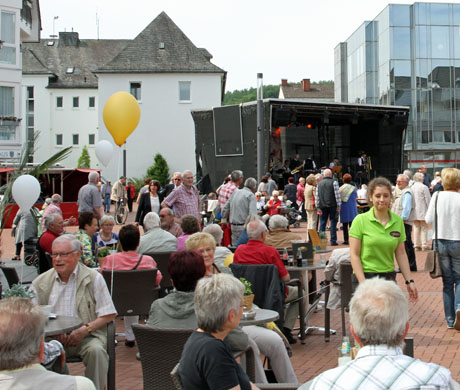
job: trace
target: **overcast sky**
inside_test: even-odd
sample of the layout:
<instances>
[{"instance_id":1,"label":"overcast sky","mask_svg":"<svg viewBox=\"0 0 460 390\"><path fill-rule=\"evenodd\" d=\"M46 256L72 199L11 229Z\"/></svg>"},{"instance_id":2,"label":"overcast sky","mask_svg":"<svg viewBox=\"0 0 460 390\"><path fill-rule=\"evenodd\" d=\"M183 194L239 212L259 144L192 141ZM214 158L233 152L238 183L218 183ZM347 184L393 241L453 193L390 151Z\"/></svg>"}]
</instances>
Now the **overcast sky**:
<instances>
[{"instance_id":1,"label":"overcast sky","mask_svg":"<svg viewBox=\"0 0 460 390\"><path fill-rule=\"evenodd\" d=\"M166 12L170 17L197 47L205 47L213 56L213 63L227 71L227 90L241 89L256 85L256 74L261 71L264 75L264 84L279 84L282 78L297 82L304 78L309 78L313 81L334 79L334 47L340 42L345 40L366 20L373 20L389 3L381 0L233 0L88 0L71 1L65 0L40 0L42 28L41 38L48 38L53 32L53 21L56 16L54 32L76 30L81 38L97 38L96 13L99 20L99 38L104 39L133 39L162 11ZM413 4L405 1L395 1L391 3Z\"/></svg>"}]
</instances>

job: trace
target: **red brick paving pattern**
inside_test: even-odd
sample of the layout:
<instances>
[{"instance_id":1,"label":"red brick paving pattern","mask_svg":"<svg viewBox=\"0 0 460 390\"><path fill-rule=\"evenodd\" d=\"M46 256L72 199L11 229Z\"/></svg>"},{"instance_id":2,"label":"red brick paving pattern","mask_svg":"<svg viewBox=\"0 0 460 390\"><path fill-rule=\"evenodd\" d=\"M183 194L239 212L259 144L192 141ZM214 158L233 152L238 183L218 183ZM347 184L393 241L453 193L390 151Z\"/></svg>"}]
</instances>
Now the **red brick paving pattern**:
<instances>
[{"instance_id":1,"label":"red brick paving pattern","mask_svg":"<svg viewBox=\"0 0 460 390\"><path fill-rule=\"evenodd\" d=\"M409 304L410 318L409 336L414 337L415 356L425 361L440 364L450 369L454 379L460 382L460 332L447 329L444 318L442 298L442 284L441 279L431 279L427 273L419 272L412 274L419 292L418 302ZM298 343L293 346L294 354L291 360L295 371L300 382L308 381L325 370L335 367L337 363L338 351L342 336L340 310L331 311L331 327L337 330L337 335L331 335L330 343L325 343L323 334L313 333L307 336L305 345ZM124 346L123 338L120 338L116 351L116 388L120 390L142 389L142 371L140 363L134 358L138 348L128 348ZM10 258L14 253L14 240L9 236L10 230L6 230L2 236L3 258ZM323 325L324 313L321 311L312 315L310 325ZM84 368L82 364L71 364L69 368L72 374L84 374ZM422 252L416 252L418 266L419 270L423 270L426 254ZM398 274L398 283L405 292L405 287L402 277ZM123 322L117 319L117 327L119 331L123 331ZM305 235L305 227L303 223L301 228L295 230ZM323 279L322 272L318 272L318 281ZM133 220L135 216L131 213L129 220ZM341 232L339 232L339 242L342 242Z\"/></svg>"}]
</instances>

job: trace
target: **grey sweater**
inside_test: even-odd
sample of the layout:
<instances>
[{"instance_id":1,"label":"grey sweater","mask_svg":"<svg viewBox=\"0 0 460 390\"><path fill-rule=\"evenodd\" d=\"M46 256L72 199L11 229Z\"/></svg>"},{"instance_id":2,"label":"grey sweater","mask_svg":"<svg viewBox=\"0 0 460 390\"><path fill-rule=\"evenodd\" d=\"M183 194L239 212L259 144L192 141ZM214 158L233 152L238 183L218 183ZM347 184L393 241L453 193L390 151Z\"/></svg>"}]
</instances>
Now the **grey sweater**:
<instances>
[{"instance_id":1,"label":"grey sweater","mask_svg":"<svg viewBox=\"0 0 460 390\"><path fill-rule=\"evenodd\" d=\"M194 292L185 292L174 290L164 298L156 300L152 303L147 324L148 325L155 328L190 329L195 329L198 327L194 309ZM239 328L231 331L224 340L233 352L242 351L246 349L248 345L248 336Z\"/></svg>"}]
</instances>

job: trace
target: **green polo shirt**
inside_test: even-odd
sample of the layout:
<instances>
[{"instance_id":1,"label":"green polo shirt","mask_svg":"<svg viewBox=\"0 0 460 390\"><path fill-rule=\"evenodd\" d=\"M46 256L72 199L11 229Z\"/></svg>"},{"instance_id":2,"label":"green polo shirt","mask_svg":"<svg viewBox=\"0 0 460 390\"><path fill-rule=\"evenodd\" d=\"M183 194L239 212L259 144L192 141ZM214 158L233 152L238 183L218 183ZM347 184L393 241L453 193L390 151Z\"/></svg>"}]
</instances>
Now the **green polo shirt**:
<instances>
[{"instance_id":1,"label":"green polo shirt","mask_svg":"<svg viewBox=\"0 0 460 390\"><path fill-rule=\"evenodd\" d=\"M385 273L394 271L394 255L397 247L400 242L404 242L406 238L403 219L389 210L390 220L385 227L374 217L374 208L372 207L368 212L358 215L353 221L349 235L357 239L361 240L361 259L364 272L379 273Z\"/></svg>"}]
</instances>

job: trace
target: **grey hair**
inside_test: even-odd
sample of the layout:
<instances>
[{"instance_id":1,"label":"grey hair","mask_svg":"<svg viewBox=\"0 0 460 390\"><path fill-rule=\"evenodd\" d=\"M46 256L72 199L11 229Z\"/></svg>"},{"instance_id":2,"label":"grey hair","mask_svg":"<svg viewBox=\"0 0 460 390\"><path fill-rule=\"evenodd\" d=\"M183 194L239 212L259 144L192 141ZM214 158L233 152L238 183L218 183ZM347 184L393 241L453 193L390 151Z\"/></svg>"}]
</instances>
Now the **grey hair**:
<instances>
[{"instance_id":1,"label":"grey hair","mask_svg":"<svg viewBox=\"0 0 460 390\"><path fill-rule=\"evenodd\" d=\"M240 170L235 170L231 172L231 178L232 182L235 182L243 178L243 172Z\"/></svg>"},{"instance_id":2,"label":"grey hair","mask_svg":"<svg viewBox=\"0 0 460 390\"><path fill-rule=\"evenodd\" d=\"M417 182L423 182L424 180L424 174L420 172L416 172L414 175L414 181Z\"/></svg>"},{"instance_id":3,"label":"grey hair","mask_svg":"<svg viewBox=\"0 0 460 390\"><path fill-rule=\"evenodd\" d=\"M261 221L260 220L256 220L249 223L246 228L248 237L250 239L256 239L260 237L262 233L267 231L267 228L265 224Z\"/></svg>"},{"instance_id":4,"label":"grey hair","mask_svg":"<svg viewBox=\"0 0 460 390\"><path fill-rule=\"evenodd\" d=\"M406 181L409 182L410 180L408 176L404 174L398 174L397 179L397 181L400 177L402 178Z\"/></svg>"},{"instance_id":5,"label":"grey hair","mask_svg":"<svg viewBox=\"0 0 460 390\"><path fill-rule=\"evenodd\" d=\"M270 217L269 222L269 228L271 229L278 228L282 228L287 229L288 225L288 221L287 218L281 215L274 215Z\"/></svg>"},{"instance_id":6,"label":"grey hair","mask_svg":"<svg viewBox=\"0 0 460 390\"><path fill-rule=\"evenodd\" d=\"M332 171L329 169L325 169L323 173L324 177L332 177Z\"/></svg>"},{"instance_id":7,"label":"grey hair","mask_svg":"<svg viewBox=\"0 0 460 390\"><path fill-rule=\"evenodd\" d=\"M403 171L403 174L407 176L410 180L412 177L412 171L408 169L407 169Z\"/></svg>"},{"instance_id":8,"label":"grey hair","mask_svg":"<svg viewBox=\"0 0 460 390\"><path fill-rule=\"evenodd\" d=\"M319 173L315 175L315 177L318 182L319 179L319 181L323 179L323 175L320 173Z\"/></svg>"},{"instance_id":9,"label":"grey hair","mask_svg":"<svg viewBox=\"0 0 460 390\"><path fill-rule=\"evenodd\" d=\"M273 190L272 192L272 196L279 196L280 194L278 190Z\"/></svg>"},{"instance_id":10,"label":"grey hair","mask_svg":"<svg viewBox=\"0 0 460 390\"><path fill-rule=\"evenodd\" d=\"M203 278L198 281L194 295L194 308L198 326L201 329L209 333L213 333L223 330L223 326L228 320L228 315L232 309L237 313L239 312L244 290L244 286L238 279L233 276L228 274L220 273L208 278Z\"/></svg>"},{"instance_id":11,"label":"grey hair","mask_svg":"<svg viewBox=\"0 0 460 390\"><path fill-rule=\"evenodd\" d=\"M144 218L143 225L147 232L154 228L160 226L160 219L157 213L153 212L150 212L146 214Z\"/></svg>"},{"instance_id":12,"label":"grey hair","mask_svg":"<svg viewBox=\"0 0 460 390\"><path fill-rule=\"evenodd\" d=\"M44 336L44 329L46 321L46 317L40 307L31 300L24 298L13 297L0 300L0 371L18 369L37 362L41 343Z\"/></svg>"},{"instance_id":13,"label":"grey hair","mask_svg":"<svg viewBox=\"0 0 460 390\"><path fill-rule=\"evenodd\" d=\"M216 244L220 244L222 240L223 236L223 232L221 227L219 225L215 224L210 224L206 226L202 231L209 234L213 237L216 242Z\"/></svg>"},{"instance_id":14,"label":"grey hair","mask_svg":"<svg viewBox=\"0 0 460 390\"><path fill-rule=\"evenodd\" d=\"M171 209L167 207L163 207L160 211L165 210L168 214L170 217L171 215L174 216L174 211Z\"/></svg>"},{"instance_id":15,"label":"grey hair","mask_svg":"<svg viewBox=\"0 0 460 390\"><path fill-rule=\"evenodd\" d=\"M81 251L82 245L80 241L72 234L63 234L55 239L52 244L53 247L55 244L64 243L69 243L74 251Z\"/></svg>"},{"instance_id":16,"label":"grey hair","mask_svg":"<svg viewBox=\"0 0 460 390\"><path fill-rule=\"evenodd\" d=\"M58 194L53 194L51 198L52 203L54 204L58 204L62 202L62 197Z\"/></svg>"},{"instance_id":17,"label":"grey hair","mask_svg":"<svg viewBox=\"0 0 460 390\"><path fill-rule=\"evenodd\" d=\"M44 217L44 225L45 229L48 229L50 225L50 224L54 223L56 218L58 217L62 218L60 214L58 213L53 213Z\"/></svg>"},{"instance_id":18,"label":"grey hair","mask_svg":"<svg viewBox=\"0 0 460 390\"><path fill-rule=\"evenodd\" d=\"M395 282L377 278L372 278L360 283L353 296L350 302L350 321L356 334L364 345L378 345L383 344L392 347L402 346L405 331L409 316L408 311L408 302L404 294Z\"/></svg>"},{"instance_id":19,"label":"grey hair","mask_svg":"<svg viewBox=\"0 0 460 390\"><path fill-rule=\"evenodd\" d=\"M193 176L193 172L190 170L185 170L184 172L183 170L182 177L183 178L185 174L192 174Z\"/></svg>"},{"instance_id":20,"label":"grey hair","mask_svg":"<svg viewBox=\"0 0 460 390\"><path fill-rule=\"evenodd\" d=\"M244 187L249 188L251 190L257 188L257 183L256 179L250 177L246 179L244 183Z\"/></svg>"},{"instance_id":21,"label":"grey hair","mask_svg":"<svg viewBox=\"0 0 460 390\"><path fill-rule=\"evenodd\" d=\"M105 214L102 218L101 217L100 224L101 226L107 222L113 222L111 223L115 224L115 218L114 220L113 216Z\"/></svg>"},{"instance_id":22,"label":"grey hair","mask_svg":"<svg viewBox=\"0 0 460 390\"><path fill-rule=\"evenodd\" d=\"M88 178L89 182L93 183L97 183L98 179L99 181L99 176L98 172L94 171L93 171L89 173Z\"/></svg>"},{"instance_id":23,"label":"grey hair","mask_svg":"<svg viewBox=\"0 0 460 390\"><path fill-rule=\"evenodd\" d=\"M259 215L255 214L251 214L249 215L248 215L245 221L244 225L244 229L246 229L248 224L251 222L258 220L261 221L261 217Z\"/></svg>"}]
</instances>

